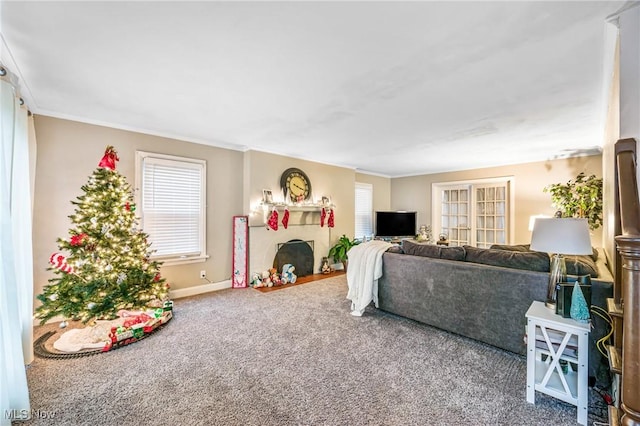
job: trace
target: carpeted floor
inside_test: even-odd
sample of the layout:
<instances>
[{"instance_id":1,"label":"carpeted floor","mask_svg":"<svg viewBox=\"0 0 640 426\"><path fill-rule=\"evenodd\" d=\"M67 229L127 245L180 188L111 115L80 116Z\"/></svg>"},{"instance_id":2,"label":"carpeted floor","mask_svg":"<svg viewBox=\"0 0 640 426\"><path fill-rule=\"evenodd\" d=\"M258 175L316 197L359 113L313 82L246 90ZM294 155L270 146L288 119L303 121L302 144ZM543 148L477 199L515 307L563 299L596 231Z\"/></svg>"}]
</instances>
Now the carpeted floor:
<instances>
[{"instance_id":1,"label":"carpeted floor","mask_svg":"<svg viewBox=\"0 0 640 426\"><path fill-rule=\"evenodd\" d=\"M36 359L28 370L32 409L48 416L23 423L31 425L447 425L576 425L576 407L543 395L536 395L536 406L525 402L526 360L519 356L379 311L370 306L361 318L350 316L346 293L346 277L340 276L271 293L261 293L252 289L228 290L175 301L174 318L166 328L142 341L108 353L68 360ZM603 414L595 403L589 417L589 424ZM53 324L36 328L36 337L57 326ZM592 402L598 395L590 394Z\"/></svg>"}]
</instances>

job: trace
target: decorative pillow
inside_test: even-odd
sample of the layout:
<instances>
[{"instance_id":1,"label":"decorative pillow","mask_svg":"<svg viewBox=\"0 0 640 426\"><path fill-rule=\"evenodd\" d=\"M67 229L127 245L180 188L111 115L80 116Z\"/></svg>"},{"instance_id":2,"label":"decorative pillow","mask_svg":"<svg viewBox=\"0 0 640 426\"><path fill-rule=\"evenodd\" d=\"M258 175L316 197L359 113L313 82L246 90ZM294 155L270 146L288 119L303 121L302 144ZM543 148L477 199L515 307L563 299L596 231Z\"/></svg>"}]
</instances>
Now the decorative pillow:
<instances>
[{"instance_id":1,"label":"decorative pillow","mask_svg":"<svg viewBox=\"0 0 640 426\"><path fill-rule=\"evenodd\" d=\"M450 260L464 260L465 256L465 250L461 247L449 247L415 242L411 240L403 240L402 247L405 254L434 258L438 258Z\"/></svg>"},{"instance_id":2,"label":"decorative pillow","mask_svg":"<svg viewBox=\"0 0 640 426\"><path fill-rule=\"evenodd\" d=\"M566 255L565 256L566 271L568 275L585 275L589 274L592 278L596 278L599 276L598 271L596 264L591 255L582 255L578 256Z\"/></svg>"},{"instance_id":3,"label":"decorative pillow","mask_svg":"<svg viewBox=\"0 0 640 426\"><path fill-rule=\"evenodd\" d=\"M550 262L548 254L534 251L525 252L493 249L484 249L471 246L463 246L466 253L465 261L509 268L542 272L550 272Z\"/></svg>"},{"instance_id":4,"label":"decorative pillow","mask_svg":"<svg viewBox=\"0 0 640 426\"><path fill-rule=\"evenodd\" d=\"M530 252L530 246L529 244L523 245L505 245L495 244L491 246L490 245L490 249L495 249L511 251L522 252Z\"/></svg>"}]
</instances>

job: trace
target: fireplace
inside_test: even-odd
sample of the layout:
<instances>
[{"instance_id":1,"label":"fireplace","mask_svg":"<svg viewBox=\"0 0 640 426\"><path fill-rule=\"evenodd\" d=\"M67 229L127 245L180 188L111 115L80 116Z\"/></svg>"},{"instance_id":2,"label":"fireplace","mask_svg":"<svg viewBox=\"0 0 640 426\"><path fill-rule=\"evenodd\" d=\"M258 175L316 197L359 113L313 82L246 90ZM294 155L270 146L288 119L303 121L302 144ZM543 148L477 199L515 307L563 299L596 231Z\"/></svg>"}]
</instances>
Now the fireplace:
<instances>
[{"instance_id":1,"label":"fireplace","mask_svg":"<svg viewBox=\"0 0 640 426\"><path fill-rule=\"evenodd\" d=\"M296 267L296 276L310 275L320 271L322 258L327 255L330 248L331 234L331 229L326 226L321 227L319 223L319 215L314 212L308 214L305 220L301 220L295 222L290 219L288 228L281 227L276 231L267 228L259 216L250 218L249 227L249 269L250 273L261 273L271 268L278 267L278 272L282 273L282 265L289 262ZM311 261L310 267L307 259L301 262L297 260L289 259L278 260L277 265L275 261L277 253L285 245L294 240L303 241L301 247ZM287 247L287 251L294 247ZM297 218L292 213L292 218Z\"/></svg>"},{"instance_id":2,"label":"fireplace","mask_svg":"<svg viewBox=\"0 0 640 426\"><path fill-rule=\"evenodd\" d=\"M284 264L292 264L295 268L295 274L300 277L313 274L314 268L314 240L306 241L299 239L293 239L283 243L278 244L277 251L273 263L273 267L280 273Z\"/></svg>"}]
</instances>

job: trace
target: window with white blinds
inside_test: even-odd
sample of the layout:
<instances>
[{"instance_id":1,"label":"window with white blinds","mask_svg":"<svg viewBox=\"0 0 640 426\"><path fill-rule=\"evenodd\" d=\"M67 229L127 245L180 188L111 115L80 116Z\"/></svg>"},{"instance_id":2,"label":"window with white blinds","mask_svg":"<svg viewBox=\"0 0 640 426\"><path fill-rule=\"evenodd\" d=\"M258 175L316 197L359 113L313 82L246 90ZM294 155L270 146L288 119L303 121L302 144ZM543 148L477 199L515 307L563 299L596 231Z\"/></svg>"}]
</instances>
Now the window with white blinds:
<instances>
[{"instance_id":1,"label":"window with white blinds","mask_svg":"<svg viewBox=\"0 0 640 426\"><path fill-rule=\"evenodd\" d=\"M372 218L373 214L372 197L373 188L371 184L363 183L355 183L355 233L354 237L358 239L364 239L364 237L369 237L373 235L373 222Z\"/></svg>"},{"instance_id":2,"label":"window with white blinds","mask_svg":"<svg viewBox=\"0 0 640 426\"><path fill-rule=\"evenodd\" d=\"M136 183L138 190L138 205L142 228L148 235L154 251L152 257L167 263L185 263L206 259L205 217L206 171L206 162L201 160L137 151Z\"/></svg>"}]
</instances>

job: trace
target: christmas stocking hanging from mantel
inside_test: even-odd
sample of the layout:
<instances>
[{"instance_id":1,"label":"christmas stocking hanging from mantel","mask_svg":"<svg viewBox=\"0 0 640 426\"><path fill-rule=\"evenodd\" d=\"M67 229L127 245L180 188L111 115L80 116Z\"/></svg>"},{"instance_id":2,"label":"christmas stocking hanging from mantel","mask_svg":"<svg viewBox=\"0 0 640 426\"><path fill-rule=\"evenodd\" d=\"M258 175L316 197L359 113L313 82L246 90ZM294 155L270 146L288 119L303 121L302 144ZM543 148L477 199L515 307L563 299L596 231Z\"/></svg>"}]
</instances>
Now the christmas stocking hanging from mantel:
<instances>
[{"instance_id":1,"label":"christmas stocking hanging from mantel","mask_svg":"<svg viewBox=\"0 0 640 426\"><path fill-rule=\"evenodd\" d=\"M288 208L285 207L284 214L283 212L282 224L285 229L289 228L288 227L289 216L290 214Z\"/></svg>"},{"instance_id":2,"label":"christmas stocking hanging from mantel","mask_svg":"<svg viewBox=\"0 0 640 426\"><path fill-rule=\"evenodd\" d=\"M279 230L278 229L278 213L277 211L274 207L267 222L267 230L272 229L275 231Z\"/></svg>"},{"instance_id":3,"label":"christmas stocking hanging from mantel","mask_svg":"<svg viewBox=\"0 0 640 426\"><path fill-rule=\"evenodd\" d=\"M330 209L330 211L328 221L328 226L329 228L333 228L335 224L334 210L332 209Z\"/></svg>"},{"instance_id":4,"label":"christmas stocking hanging from mantel","mask_svg":"<svg viewBox=\"0 0 640 426\"><path fill-rule=\"evenodd\" d=\"M320 226L323 227L324 227L324 225L326 217L326 209L323 207L321 211L320 222Z\"/></svg>"}]
</instances>

